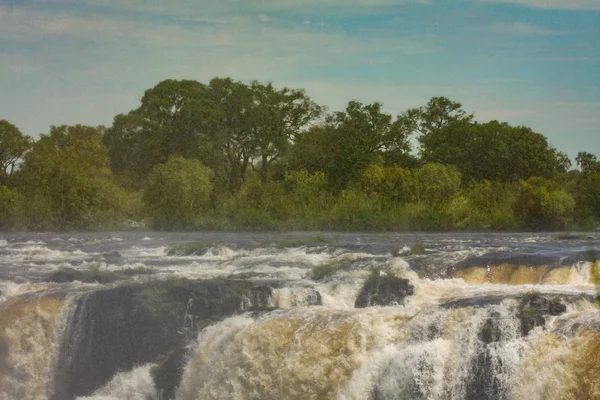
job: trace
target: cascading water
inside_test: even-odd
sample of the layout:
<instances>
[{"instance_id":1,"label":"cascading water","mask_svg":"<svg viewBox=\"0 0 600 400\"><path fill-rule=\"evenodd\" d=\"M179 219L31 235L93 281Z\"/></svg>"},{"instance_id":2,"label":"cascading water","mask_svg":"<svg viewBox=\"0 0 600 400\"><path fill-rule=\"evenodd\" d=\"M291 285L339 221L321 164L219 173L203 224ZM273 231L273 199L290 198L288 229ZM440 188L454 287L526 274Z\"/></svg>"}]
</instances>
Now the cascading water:
<instances>
[{"instance_id":1,"label":"cascading water","mask_svg":"<svg viewBox=\"0 0 600 400\"><path fill-rule=\"evenodd\" d=\"M110 400L301 399L380 400L403 399L600 399L600 312L597 307L595 281L600 274L600 264L590 258L591 250L600 250L600 236L560 241L552 235L474 235L258 234L119 234L24 234L0 237L0 399L62 400L81 399ZM411 245L423 241L425 253L411 255ZM198 241L204 245L185 246Z\"/></svg>"}]
</instances>

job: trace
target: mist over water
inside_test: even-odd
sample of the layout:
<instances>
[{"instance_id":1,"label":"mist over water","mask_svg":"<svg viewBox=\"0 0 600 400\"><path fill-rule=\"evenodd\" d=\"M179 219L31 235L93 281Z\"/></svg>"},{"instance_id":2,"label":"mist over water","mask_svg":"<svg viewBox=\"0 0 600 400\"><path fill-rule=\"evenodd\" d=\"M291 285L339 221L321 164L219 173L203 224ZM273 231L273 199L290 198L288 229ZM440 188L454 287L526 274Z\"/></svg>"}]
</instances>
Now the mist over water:
<instances>
[{"instance_id":1,"label":"mist over water","mask_svg":"<svg viewBox=\"0 0 600 400\"><path fill-rule=\"evenodd\" d=\"M597 307L595 278L600 271L588 250L600 251L600 235L592 234L560 239L556 234L506 234L176 233L120 233L52 234L0 234L0 399L133 399L137 400L260 399L600 399L600 312Z\"/></svg>"}]
</instances>

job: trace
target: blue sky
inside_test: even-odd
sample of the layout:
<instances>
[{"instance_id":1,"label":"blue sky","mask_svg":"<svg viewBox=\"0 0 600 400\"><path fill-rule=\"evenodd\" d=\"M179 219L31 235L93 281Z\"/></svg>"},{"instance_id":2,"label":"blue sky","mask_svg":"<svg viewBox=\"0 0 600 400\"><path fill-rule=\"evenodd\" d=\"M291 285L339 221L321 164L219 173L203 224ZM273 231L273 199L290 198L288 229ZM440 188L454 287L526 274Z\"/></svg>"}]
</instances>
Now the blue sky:
<instances>
[{"instance_id":1,"label":"blue sky","mask_svg":"<svg viewBox=\"0 0 600 400\"><path fill-rule=\"evenodd\" d=\"M460 102L482 122L493 119L526 125L547 136L552 145L574 157L579 150L600 154L600 0L168 0L0 0L0 118L9 120L27 134L36 136L55 124L110 125L114 116L137 107L143 92L165 78L192 79L206 82L214 77L230 76L243 81L258 80L307 90L308 95L331 110L341 109L350 99L383 102L385 110L395 115L410 107L423 106L432 96L446 96Z\"/></svg>"}]
</instances>

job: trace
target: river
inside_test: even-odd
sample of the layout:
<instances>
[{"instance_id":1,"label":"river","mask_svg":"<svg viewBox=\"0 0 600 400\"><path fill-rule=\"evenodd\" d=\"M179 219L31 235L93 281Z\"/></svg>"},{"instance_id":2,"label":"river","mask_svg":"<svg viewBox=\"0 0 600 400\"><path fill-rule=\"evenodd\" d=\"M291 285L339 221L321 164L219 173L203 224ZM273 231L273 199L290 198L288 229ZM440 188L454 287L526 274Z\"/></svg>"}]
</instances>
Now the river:
<instances>
[{"instance_id":1,"label":"river","mask_svg":"<svg viewBox=\"0 0 600 400\"><path fill-rule=\"evenodd\" d=\"M396 399L600 399L600 312L597 307L594 280L600 272L594 253L600 251L599 233L563 235L553 233L485 234L235 233L169 233L119 232L111 233L0 233L0 399L98 400L321 399L391 400Z\"/></svg>"}]
</instances>

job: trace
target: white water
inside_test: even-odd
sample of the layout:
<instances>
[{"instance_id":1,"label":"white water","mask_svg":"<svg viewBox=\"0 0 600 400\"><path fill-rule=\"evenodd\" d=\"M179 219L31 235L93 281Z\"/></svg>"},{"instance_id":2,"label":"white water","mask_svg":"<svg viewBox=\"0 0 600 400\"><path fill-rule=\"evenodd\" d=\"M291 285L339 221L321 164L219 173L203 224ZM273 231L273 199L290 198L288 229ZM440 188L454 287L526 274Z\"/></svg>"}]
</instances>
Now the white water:
<instances>
[{"instance_id":1,"label":"white water","mask_svg":"<svg viewBox=\"0 0 600 400\"><path fill-rule=\"evenodd\" d=\"M247 280L274 288L267 306L279 310L243 314L218 321L201 331L195 343L190 343L191 353L178 392L178 400L217 399L332 399L348 400L429 399L535 399L600 398L600 384L595 385L600 359L594 364L586 363L586 353L600 352L600 319L598 310L589 300L596 294L592 264L579 256L590 244L557 242L551 235L470 237L424 236L425 254L410 256L413 237L400 236L339 235L329 244L281 247L278 236L245 235L210 238L213 244L204 256L167 256L166 251L174 244L206 240L202 237L112 234L55 237L51 235L0 239L0 399L47 399L51 393L59 348L76 293L113 287L120 284L45 283L48 274L61 268L116 272L140 269L140 275L120 275L119 279L140 282L178 278L196 279L229 278ZM130 371L121 371L83 399L159 400L151 372L153 364L142 363ZM415 292L400 306L354 309L355 300L373 269L411 281ZM525 335L521 334L520 298L534 293L563 299L568 311L557 317L545 316L545 327L538 326ZM537 265L516 262L489 264L494 256L545 255L544 263ZM315 280L313 272L326 265L332 270ZM480 335L491 328L495 339L486 344ZM474 258L467 267L448 270ZM402 256L391 256L398 247ZM252 307L241 303L242 311Z\"/></svg>"}]
</instances>

